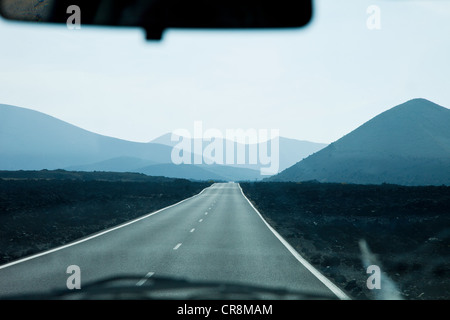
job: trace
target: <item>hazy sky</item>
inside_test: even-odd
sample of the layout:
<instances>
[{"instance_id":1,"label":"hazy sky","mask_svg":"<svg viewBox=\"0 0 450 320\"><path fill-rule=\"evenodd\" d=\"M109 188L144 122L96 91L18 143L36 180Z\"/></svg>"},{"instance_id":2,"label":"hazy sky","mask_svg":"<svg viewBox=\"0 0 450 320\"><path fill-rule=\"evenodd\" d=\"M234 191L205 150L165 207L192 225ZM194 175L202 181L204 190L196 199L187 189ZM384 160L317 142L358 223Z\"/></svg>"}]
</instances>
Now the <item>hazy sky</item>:
<instances>
[{"instance_id":1,"label":"hazy sky","mask_svg":"<svg viewBox=\"0 0 450 320\"><path fill-rule=\"evenodd\" d=\"M305 29L274 32L240 32L168 31L161 42L146 42L142 31L134 29L113 30L81 26L82 30L70 30L64 26L58 27L24 25L0 20L0 102L37 110L97 133L129 140L145 142L182 127L193 132L194 121L203 121L203 129L279 129L281 136L317 142L333 142L381 112L412 98L423 97L450 108L450 0L406 1L322 0L314 1L315 15L311 24ZM366 24L369 15L366 10L372 4L380 8L381 30L369 30Z\"/></svg>"}]
</instances>

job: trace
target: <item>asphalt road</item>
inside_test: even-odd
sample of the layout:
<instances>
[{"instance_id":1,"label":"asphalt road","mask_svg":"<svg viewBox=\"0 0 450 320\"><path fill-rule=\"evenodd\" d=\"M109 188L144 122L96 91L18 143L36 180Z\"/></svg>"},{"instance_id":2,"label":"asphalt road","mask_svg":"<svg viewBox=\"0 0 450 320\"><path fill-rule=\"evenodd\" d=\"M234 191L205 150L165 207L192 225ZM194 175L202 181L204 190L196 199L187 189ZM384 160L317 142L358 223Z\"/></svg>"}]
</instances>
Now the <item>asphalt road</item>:
<instances>
[{"instance_id":1,"label":"asphalt road","mask_svg":"<svg viewBox=\"0 0 450 320\"><path fill-rule=\"evenodd\" d=\"M235 183L215 184L199 193L200 194L169 207L127 223L59 248L7 264L0 267L0 299L8 296L56 290L67 290L68 266L75 265L80 268L81 291L84 284L107 277L124 274L138 275L141 279L134 284L141 287L152 277L163 276L181 278L193 281L219 281L301 291L313 292L327 297L344 299L348 297L307 263L275 232L268 225L243 194L239 184Z\"/></svg>"}]
</instances>

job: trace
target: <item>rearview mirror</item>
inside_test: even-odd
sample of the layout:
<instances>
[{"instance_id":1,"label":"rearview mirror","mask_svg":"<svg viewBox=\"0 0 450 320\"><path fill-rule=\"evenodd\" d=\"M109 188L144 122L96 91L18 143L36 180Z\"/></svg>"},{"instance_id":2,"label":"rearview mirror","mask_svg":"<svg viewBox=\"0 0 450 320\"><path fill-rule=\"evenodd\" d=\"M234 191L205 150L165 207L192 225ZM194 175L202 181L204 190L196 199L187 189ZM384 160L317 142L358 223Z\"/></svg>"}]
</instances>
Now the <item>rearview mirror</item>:
<instances>
[{"instance_id":1,"label":"rearview mirror","mask_svg":"<svg viewBox=\"0 0 450 320\"><path fill-rule=\"evenodd\" d=\"M161 39L163 33L167 28L212 29L253 29L262 28L271 29L303 27L308 24L312 16L312 0L178 0L21 0L0 0L0 15L7 19L18 21L77 24L82 25L115 26L141 27L146 30L147 39Z\"/></svg>"}]
</instances>

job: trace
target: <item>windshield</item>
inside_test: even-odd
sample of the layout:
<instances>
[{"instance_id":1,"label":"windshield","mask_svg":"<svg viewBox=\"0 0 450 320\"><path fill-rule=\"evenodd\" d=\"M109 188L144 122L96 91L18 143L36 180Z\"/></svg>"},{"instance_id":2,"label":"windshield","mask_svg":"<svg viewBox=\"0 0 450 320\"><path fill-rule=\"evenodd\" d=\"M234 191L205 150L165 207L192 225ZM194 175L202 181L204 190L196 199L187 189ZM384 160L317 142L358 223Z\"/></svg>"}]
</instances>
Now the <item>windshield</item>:
<instances>
[{"instance_id":1,"label":"windshield","mask_svg":"<svg viewBox=\"0 0 450 320\"><path fill-rule=\"evenodd\" d=\"M449 271L450 203L450 63L450 1L406 1L316 0L311 23L299 29L225 30L168 29L161 41L146 41L145 32L137 28L94 27L85 25L76 23L53 25L0 20L0 299L104 298L109 299L317 299L448 299L450 295Z\"/></svg>"}]
</instances>

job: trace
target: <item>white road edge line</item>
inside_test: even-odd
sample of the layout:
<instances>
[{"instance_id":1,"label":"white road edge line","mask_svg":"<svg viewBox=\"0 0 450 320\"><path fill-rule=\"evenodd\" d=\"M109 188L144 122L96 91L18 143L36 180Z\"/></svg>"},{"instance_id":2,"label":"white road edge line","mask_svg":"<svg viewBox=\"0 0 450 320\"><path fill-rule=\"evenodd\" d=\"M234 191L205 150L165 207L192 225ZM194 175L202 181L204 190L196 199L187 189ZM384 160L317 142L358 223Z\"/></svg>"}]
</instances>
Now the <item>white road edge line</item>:
<instances>
[{"instance_id":1,"label":"white road edge line","mask_svg":"<svg viewBox=\"0 0 450 320\"><path fill-rule=\"evenodd\" d=\"M124 227L139 221L147 218L163 211L176 206L182 203L199 196L206 190L210 188L215 185L215 183L210 186L204 189L199 193L193 196L180 201L174 204L161 209L130 221L100 232L94 234L73 242L39 253L14 261L5 264L0 266L0 270L20 263L40 257L63 249L82 243L100 236L113 231Z\"/></svg>"},{"instance_id":2,"label":"white road edge line","mask_svg":"<svg viewBox=\"0 0 450 320\"><path fill-rule=\"evenodd\" d=\"M154 272L148 272L145 277L138 282L137 281L136 286L142 286L150 277L154 275Z\"/></svg>"},{"instance_id":3,"label":"white road edge line","mask_svg":"<svg viewBox=\"0 0 450 320\"><path fill-rule=\"evenodd\" d=\"M182 244L183 243L178 243L173 249L173 250L177 250Z\"/></svg>"},{"instance_id":4,"label":"white road edge line","mask_svg":"<svg viewBox=\"0 0 450 320\"><path fill-rule=\"evenodd\" d=\"M243 196L269 229L281 242L298 261L304 266L317 278L328 288L341 300L351 300L351 298L332 282L300 255L280 234L274 229L270 226L260 213L254 206L251 202L245 195L239 183L237 183Z\"/></svg>"}]
</instances>

